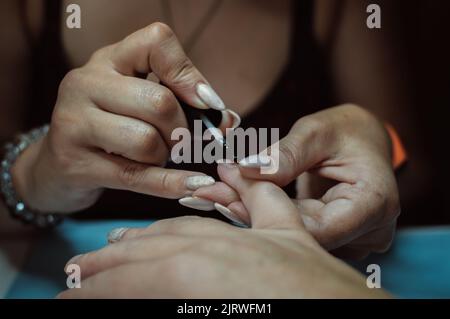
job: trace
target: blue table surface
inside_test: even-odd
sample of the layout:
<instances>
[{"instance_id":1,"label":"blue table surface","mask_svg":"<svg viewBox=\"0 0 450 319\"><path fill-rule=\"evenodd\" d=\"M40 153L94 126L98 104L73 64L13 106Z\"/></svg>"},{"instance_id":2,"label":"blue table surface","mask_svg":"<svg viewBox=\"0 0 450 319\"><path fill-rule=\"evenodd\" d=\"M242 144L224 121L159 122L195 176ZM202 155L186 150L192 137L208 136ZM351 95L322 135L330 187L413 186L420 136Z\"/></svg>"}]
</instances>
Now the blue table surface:
<instances>
[{"instance_id":1,"label":"blue table surface","mask_svg":"<svg viewBox=\"0 0 450 319\"><path fill-rule=\"evenodd\" d=\"M387 254L373 254L362 262L352 265L364 273L368 265L375 263L380 265L382 286L396 296L403 298L450 298L450 227L440 227L409 229L402 230L398 232L392 248ZM63 270L65 263L73 256L103 247L106 243L106 234L112 229L119 227L143 227L151 223L147 221L132 221L128 220L110 221L79 221L67 220L54 232L40 236L26 263L7 294L5 298L52 298L66 288L66 276Z\"/></svg>"}]
</instances>

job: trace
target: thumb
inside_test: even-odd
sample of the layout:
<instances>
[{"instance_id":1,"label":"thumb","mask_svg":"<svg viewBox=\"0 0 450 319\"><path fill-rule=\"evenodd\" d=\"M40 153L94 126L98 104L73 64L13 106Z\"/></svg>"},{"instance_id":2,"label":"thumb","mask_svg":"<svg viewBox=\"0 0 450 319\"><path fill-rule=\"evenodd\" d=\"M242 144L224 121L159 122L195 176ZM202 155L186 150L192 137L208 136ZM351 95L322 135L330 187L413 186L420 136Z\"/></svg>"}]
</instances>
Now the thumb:
<instances>
[{"instance_id":1,"label":"thumb","mask_svg":"<svg viewBox=\"0 0 450 319\"><path fill-rule=\"evenodd\" d=\"M237 165L231 164L219 164L218 172L222 180L238 192L243 203L249 212L252 228L263 229L305 229L302 220L297 208L283 190L271 182L250 180L242 177Z\"/></svg>"},{"instance_id":2,"label":"thumb","mask_svg":"<svg viewBox=\"0 0 450 319\"><path fill-rule=\"evenodd\" d=\"M113 66L116 71L125 76L134 76L137 74L144 74L153 73L162 83L173 91L175 95L188 104L201 109L211 108L218 110L225 110L225 104L219 96L212 88L197 68L187 56L174 32L167 25L157 22L131 34L121 41L113 45L100 50L93 56L94 59L109 66Z\"/></svg>"},{"instance_id":3,"label":"thumb","mask_svg":"<svg viewBox=\"0 0 450 319\"><path fill-rule=\"evenodd\" d=\"M259 154L250 156L240 161L239 162L239 167L243 176L247 178L270 181L280 186L285 186L302 174L325 160L331 152L330 145L332 145L326 128L315 120L306 117L299 120L292 128L288 135Z\"/></svg>"}]
</instances>

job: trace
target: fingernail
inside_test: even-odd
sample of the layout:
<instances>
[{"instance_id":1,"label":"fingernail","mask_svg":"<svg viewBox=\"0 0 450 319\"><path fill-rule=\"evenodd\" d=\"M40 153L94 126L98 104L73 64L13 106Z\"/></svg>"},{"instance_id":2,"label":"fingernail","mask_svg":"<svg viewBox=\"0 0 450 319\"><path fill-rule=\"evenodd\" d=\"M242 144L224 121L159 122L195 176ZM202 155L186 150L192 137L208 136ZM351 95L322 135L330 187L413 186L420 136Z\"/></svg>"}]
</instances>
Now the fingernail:
<instances>
[{"instance_id":1,"label":"fingernail","mask_svg":"<svg viewBox=\"0 0 450 319\"><path fill-rule=\"evenodd\" d=\"M218 203L214 203L214 208L222 214L227 218L229 219L238 226L243 227L248 227L244 221L229 209L226 207Z\"/></svg>"},{"instance_id":2,"label":"fingernail","mask_svg":"<svg viewBox=\"0 0 450 319\"><path fill-rule=\"evenodd\" d=\"M272 161L270 157L265 155L252 155L239 161L239 165L242 167L249 168L255 168L266 167L270 166Z\"/></svg>"},{"instance_id":3,"label":"fingernail","mask_svg":"<svg viewBox=\"0 0 450 319\"><path fill-rule=\"evenodd\" d=\"M184 206L187 207L194 209L205 211L211 211L215 209L214 206L214 202L204 199L196 197L185 197L180 199L179 198L179 203Z\"/></svg>"},{"instance_id":4,"label":"fingernail","mask_svg":"<svg viewBox=\"0 0 450 319\"><path fill-rule=\"evenodd\" d=\"M190 176L186 178L185 183L186 187L190 190L196 190L201 187L210 186L214 184L215 184L215 179L210 176L207 176L202 175L198 176Z\"/></svg>"},{"instance_id":5,"label":"fingernail","mask_svg":"<svg viewBox=\"0 0 450 319\"><path fill-rule=\"evenodd\" d=\"M209 109L210 107L203 102L199 97L195 97L193 103L194 103L193 106L195 106L200 109Z\"/></svg>"},{"instance_id":6,"label":"fingernail","mask_svg":"<svg viewBox=\"0 0 450 319\"><path fill-rule=\"evenodd\" d=\"M123 236L128 229L123 227L122 228L118 228L114 229L108 233L107 237L108 241L109 244L115 243L121 240Z\"/></svg>"},{"instance_id":7,"label":"fingernail","mask_svg":"<svg viewBox=\"0 0 450 319\"><path fill-rule=\"evenodd\" d=\"M225 110L225 105L221 98L217 95L217 94L209 85L202 83L201 83L197 85L197 93L201 100L207 105L211 108L217 110Z\"/></svg>"},{"instance_id":8,"label":"fingernail","mask_svg":"<svg viewBox=\"0 0 450 319\"><path fill-rule=\"evenodd\" d=\"M221 126L228 126L232 129L234 129L240 126L241 122L241 117L235 112L231 110L227 109L227 110L222 111L222 121L220 125ZM231 124L228 124L228 122L231 122Z\"/></svg>"}]
</instances>

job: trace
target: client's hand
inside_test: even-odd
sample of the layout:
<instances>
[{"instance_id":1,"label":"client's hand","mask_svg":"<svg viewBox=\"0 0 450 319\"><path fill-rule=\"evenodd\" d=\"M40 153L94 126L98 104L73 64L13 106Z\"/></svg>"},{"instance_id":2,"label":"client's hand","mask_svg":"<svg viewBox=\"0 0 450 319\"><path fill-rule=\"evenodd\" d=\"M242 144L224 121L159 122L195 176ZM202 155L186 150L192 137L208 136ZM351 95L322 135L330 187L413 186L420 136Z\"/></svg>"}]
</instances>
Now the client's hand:
<instances>
[{"instance_id":1,"label":"client's hand","mask_svg":"<svg viewBox=\"0 0 450 319\"><path fill-rule=\"evenodd\" d=\"M288 135L279 142L279 170L274 174L261 174L259 167L275 159L260 158L259 162L252 162L248 159L240 162L241 173L248 178L271 181L282 187L297 178L297 197L294 201L308 231L327 249L342 257L351 258L362 258L371 252L382 252L388 249L392 240L398 215L400 211L397 187L391 164L391 147L389 138L382 124L371 114L359 107L351 105L344 105L316 113L305 117L296 122ZM225 214L253 226L254 222L232 186L217 182L215 185L197 190L194 195L220 204L217 208Z\"/></svg>"},{"instance_id":2,"label":"client's hand","mask_svg":"<svg viewBox=\"0 0 450 319\"><path fill-rule=\"evenodd\" d=\"M187 126L186 118L174 95L193 107L223 109L224 104L185 54L179 42L169 27L160 23L155 23L134 33L118 43L98 50L86 65L67 74L60 86L48 136L28 149L19 158L13 170L19 194L32 208L43 211L70 212L86 208L95 202L103 188L123 189L168 198L178 198L186 196L198 187L212 184L215 180L200 173L165 169L161 168L168 158L168 152L175 142L170 139L173 129ZM146 80L145 76L152 71L164 85Z\"/></svg>"},{"instance_id":3,"label":"client's hand","mask_svg":"<svg viewBox=\"0 0 450 319\"><path fill-rule=\"evenodd\" d=\"M297 208L280 188L269 182L252 181L242 178L237 167L221 167L222 178L238 192L251 216L253 229L237 228L217 220L197 217L184 217L159 221L144 229L133 229L113 233L121 235L121 240L98 251L80 256L69 262L80 265L82 275L81 288L68 290L60 294L59 298L101 298L105 297L168 298L288 298L311 297L389 297L383 290L367 288L365 279L355 271L323 250L305 229Z\"/></svg>"}]
</instances>

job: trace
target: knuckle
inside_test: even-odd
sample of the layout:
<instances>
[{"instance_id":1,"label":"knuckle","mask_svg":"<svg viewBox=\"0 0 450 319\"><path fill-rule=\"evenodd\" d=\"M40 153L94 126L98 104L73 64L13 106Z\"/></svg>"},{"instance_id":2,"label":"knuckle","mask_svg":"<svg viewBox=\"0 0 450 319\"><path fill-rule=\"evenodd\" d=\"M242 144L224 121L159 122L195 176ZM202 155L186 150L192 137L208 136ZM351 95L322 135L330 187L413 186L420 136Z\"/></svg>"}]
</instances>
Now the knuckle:
<instances>
[{"instance_id":1,"label":"knuckle","mask_svg":"<svg viewBox=\"0 0 450 319\"><path fill-rule=\"evenodd\" d=\"M135 187L141 183L145 175L145 168L142 164L136 163L128 163L121 168L118 173L118 177L120 182L124 185L129 188L133 188Z\"/></svg>"},{"instance_id":2,"label":"knuckle","mask_svg":"<svg viewBox=\"0 0 450 319\"><path fill-rule=\"evenodd\" d=\"M142 151L146 154L150 154L154 153L158 150L159 142L159 134L156 129L151 126L145 126L137 131L138 135L137 139L136 140L137 144Z\"/></svg>"},{"instance_id":3,"label":"knuckle","mask_svg":"<svg viewBox=\"0 0 450 319\"><path fill-rule=\"evenodd\" d=\"M147 32L150 39L151 37L154 41L159 42L163 42L173 37L175 35L174 34L171 28L167 25L163 23L159 22L155 22L151 24L146 28L146 32Z\"/></svg>"},{"instance_id":4,"label":"knuckle","mask_svg":"<svg viewBox=\"0 0 450 319\"><path fill-rule=\"evenodd\" d=\"M110 45L101 48L97 50L93 53L92 54L88 62L101 61L105 59L109 56L111 51L114 47L114 45Z\"/></svg>"},{"instance_id":5,"label":"knuckle","mask_svg":"<svg viewBox=\"0 0 450 319\"><path fill-rule=\"evenodd\" d=\"M298 126L300 131L302 135L306 136L308 140L312 140L316 138L326 130L327 126L325 122L320 118L316 116L312 115L309 115L304 117L298 121Z\"/></svg>"},{"instance_id":6,"label":"knuckle","mask_svg":"<svg viewBox=\"0 0 450 319\"><path fill-rule=\"evenodd\" d=\"M195 68L192 62L187 56L184 56L181 58L170 68L169 67L167 77L171 80L174 85L180 85L188 80L192 73L195 72Z\"/></svg>"},{"instance_id":7,"label":"knuckle","mask_svg":"<svg viewBox=\"0 0 450 319\"><path fill-rule=\"evenodd\" d=\"M86 82L86 76L84 72L81 68L77 68L70 71L65 75L59 86L58 95L62 95L68 92L75 92L81 88L85 86L82 85Z\"/></svg>"},{"instance_id":8,"label":"knuckle","mask_svg":"<svg viewBox=\"0 0 450 319\"><path fill-rule=\"evenodd\" d=\"M178 108L176 99L173 93L169 89L163 88L156 91L153 95L152 108L155 114L160 117L165 118L170 118L176 113Z\"/></svg>"}]
</instances>

